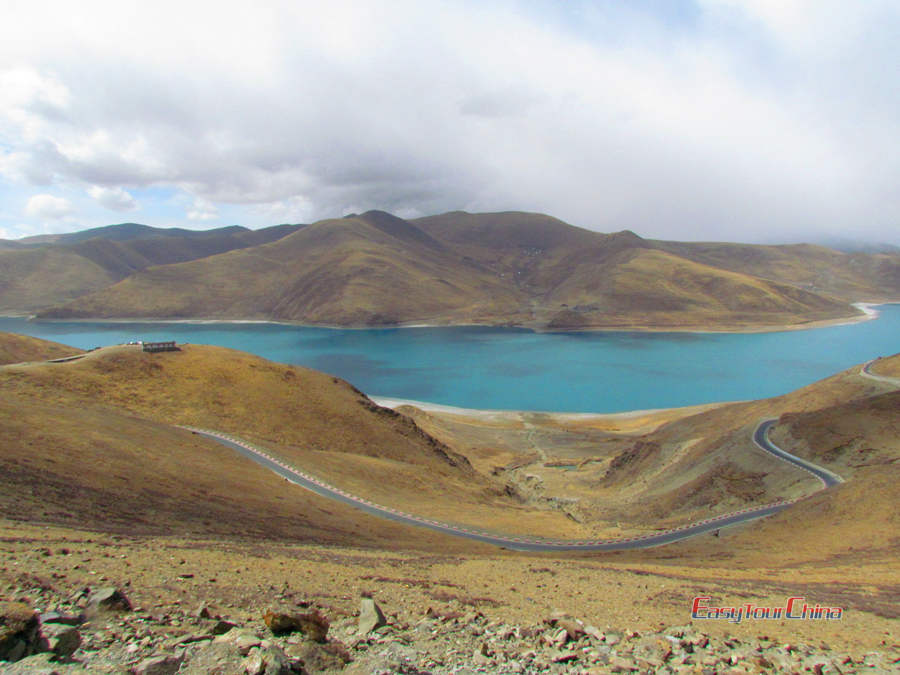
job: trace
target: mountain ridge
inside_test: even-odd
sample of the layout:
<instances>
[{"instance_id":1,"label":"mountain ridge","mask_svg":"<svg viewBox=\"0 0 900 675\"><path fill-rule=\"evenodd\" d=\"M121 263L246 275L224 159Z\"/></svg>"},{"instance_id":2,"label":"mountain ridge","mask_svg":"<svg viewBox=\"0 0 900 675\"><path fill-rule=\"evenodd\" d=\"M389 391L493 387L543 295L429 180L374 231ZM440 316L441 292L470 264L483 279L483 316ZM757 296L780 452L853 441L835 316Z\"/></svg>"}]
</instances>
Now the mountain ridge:
<instances>
[{"instance_id":1,"label":"mountain ridge","mask_svg":"<svg viewBox=\"0 0 900 675\"><path fill-rule=\"evenodd\" d=\"M407 220L383 211L374 210L294 228L288 226L199 237L139 237L124 243L93 238L53 252L77 255L94 264L92 281L53 302L49 295L28 306L41 318L100 318L265 319L316 325L356 327L416 324L476 324L520 326L542 330L638 329L663 330L752 330L811 325L858 316L850 302L900 297L900 254L847 254L812 245L764 246L744 244L673 242L645 239L629 230L605 234L577 227L545 214L520 212L474 213L459 211ZM3 250L0 259L23 255L22 250ZM69 260L60 260L56 268L65 268ZM0 277L0 302L5 287Z\"/></svg>"}]
</instances>

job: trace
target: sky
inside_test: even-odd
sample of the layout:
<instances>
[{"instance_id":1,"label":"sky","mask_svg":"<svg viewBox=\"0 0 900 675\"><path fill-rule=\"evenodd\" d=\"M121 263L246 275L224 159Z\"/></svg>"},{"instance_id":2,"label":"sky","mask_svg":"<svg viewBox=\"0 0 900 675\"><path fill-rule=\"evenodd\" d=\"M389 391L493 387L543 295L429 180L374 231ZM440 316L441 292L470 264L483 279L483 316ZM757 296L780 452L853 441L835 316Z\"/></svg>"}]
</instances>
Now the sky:
<instances>
[{"instance_id":1,"label":"sky","mask_svg":"<svg viewBox=\"0 0 900 675\"><path fill-rule=\"evenodd\" d=\"M644 236L669 239L786 242L840 238L900 244L900 40L900 4L894 0L714 0L592 1L412 0L240 3L130 0L62 2L0 0L0 239L74 230L120 222L202 229L235 224L256 228L287 222L304 223L377 208L409 218L455 210L544 212L579 226L606 232L630 229Z\"/></svg>"}]
</instances>

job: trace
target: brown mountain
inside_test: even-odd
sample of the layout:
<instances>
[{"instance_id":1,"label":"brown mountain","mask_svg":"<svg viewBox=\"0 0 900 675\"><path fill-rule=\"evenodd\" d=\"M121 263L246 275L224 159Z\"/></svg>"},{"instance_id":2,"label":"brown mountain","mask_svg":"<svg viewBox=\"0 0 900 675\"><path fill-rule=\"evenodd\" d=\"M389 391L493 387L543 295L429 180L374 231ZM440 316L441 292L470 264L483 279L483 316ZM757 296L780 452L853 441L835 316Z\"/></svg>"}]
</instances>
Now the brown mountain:
<instances>
[{"instance_id":1,"label":"brown mountain","mask_svg":"<svg viewBox=\"0 0 900 675\"><path fill-rule=\"evenodd\" d=\"M49 235L8 242L0 242L0 312L24 313L64 302L107 287L149 266L194 260L235 249L254 246L278 239L299 228L294 225L281 225L254 231L241 227L229 227L206 231L154 228L143 225L128 223L67 234Z\"/></svg>"},{"instance_id":2,"label":"brown mountain","mask_svg":"<svg viewBox=\"0 0 900 675\"><path fill-rule=\"evenodd\" d=\"M849 300L869 299L874 301L896 299L900 290L900 256L896 252L882 253L841 252L821 246L806 244L771 246L723 243L657 242L653 244L663 250L700 263L728 270L757 276L796 286L815 293L822 293Z\"/></svg>"},{"instance_id":3,"label":"brown mountain","mask_svg":"<svg viewBox=\"0 0 900 675\"><path fill-rule=\"evenodd\" d=\"M50 318L161 317L278 320L349 326L405 324L423 322L442 324L477 323L557 329L623 328L702 328L739 329L804 324L856 315L847 300L876 299L900 295L900 256L855 254L850 256L818 247L765 247L722 244L687 244L647 241L632 232L602 234L574 227L546 215L522 213L471 214L459 212L407 221L383 212L371 212L319 222L273 242L185 263L146 268L115 285L40 313Z\"/></svg>"}]
</instances>

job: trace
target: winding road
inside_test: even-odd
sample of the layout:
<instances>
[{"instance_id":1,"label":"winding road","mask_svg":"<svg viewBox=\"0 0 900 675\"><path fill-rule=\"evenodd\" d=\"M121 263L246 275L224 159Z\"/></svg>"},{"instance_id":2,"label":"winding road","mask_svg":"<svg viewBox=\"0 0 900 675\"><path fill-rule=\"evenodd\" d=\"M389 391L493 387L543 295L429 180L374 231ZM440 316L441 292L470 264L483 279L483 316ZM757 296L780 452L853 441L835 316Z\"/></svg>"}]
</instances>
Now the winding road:
<instances>
[{"instance_id":1,"label":"winding road","mask_svg":"<svg viewBox=\"0 0 900 675\"><path fill-rule=\"evenodd\" d=\"M362 497L353 495L299 470L267 452L237 437L213 431L189 427L182 428L211 439L245 456L293 483L317 494L349 505L376 516L514 550L538 552L565 551L612 551L649 548L675 542L730 526L769 516L786 508L797 500L787 500L733 512L665 531L629 538L575 541L553 540L528 536L517 536L492 533L465 526L450 524L403 512L393 508L376 504ZM782 450L770 442L767 435L776 420L770 419L760 423L753 433L753 441L760 448L776 457L816 476L826 489L843 481L840 477L825 469Z\"/></svg>"},{"instance_id":2,"label":"winding road","mask_svg":"<svg viewBox=\"0 0 900 675\"><path fill-rule=\"evenodd\" d=\"M881 375L871 372L871 366L879 361L881 358L877 358L868 361L862 366L859 372L860 375L868 379L892 385L896 387L900 387L900 378Z\"/></svg>"}]
</instances>

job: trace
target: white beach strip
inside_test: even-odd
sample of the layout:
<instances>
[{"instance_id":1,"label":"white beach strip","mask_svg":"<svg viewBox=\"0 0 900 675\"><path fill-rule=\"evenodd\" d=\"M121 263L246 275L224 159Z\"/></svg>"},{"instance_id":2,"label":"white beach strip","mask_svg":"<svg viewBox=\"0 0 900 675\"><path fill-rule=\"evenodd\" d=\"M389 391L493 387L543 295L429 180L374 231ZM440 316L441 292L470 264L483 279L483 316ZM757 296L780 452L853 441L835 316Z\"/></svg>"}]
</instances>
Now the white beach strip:
<instances>
[{"instance_id":1,"label":"white beach strip","mask_svg":"<svg viewBox=\"0 0 900 675\"><path fill-rule=\"evenodd\" d=\"M634 418L677 410L692 411L699 412L735 402L715 402L681 407L635 410L609 413L573 412L487 409L472 409L414 400L369 396L370 400L380 406L393 409L403 406L411 406L427 412L442 413L468 417L499 418L527 415L547 415L559 420L569 420L573 421L582 420L625 419Z\"/></svg>"}]
</instances>

